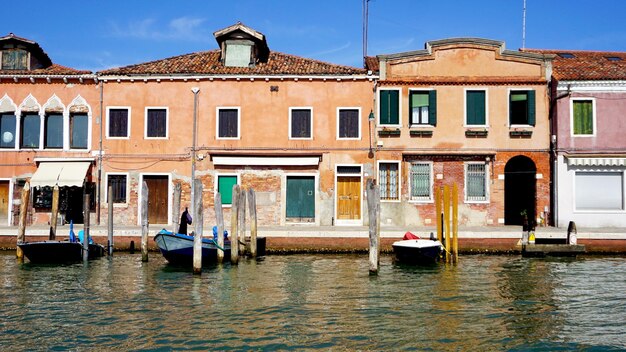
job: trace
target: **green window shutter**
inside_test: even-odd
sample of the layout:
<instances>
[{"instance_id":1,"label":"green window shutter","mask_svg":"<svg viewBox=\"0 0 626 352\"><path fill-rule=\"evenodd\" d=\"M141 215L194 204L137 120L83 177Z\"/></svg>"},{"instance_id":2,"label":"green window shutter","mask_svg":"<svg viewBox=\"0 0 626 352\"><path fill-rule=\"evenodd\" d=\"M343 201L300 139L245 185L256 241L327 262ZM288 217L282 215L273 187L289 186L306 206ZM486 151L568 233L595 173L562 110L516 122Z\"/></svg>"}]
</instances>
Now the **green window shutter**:
<instances>
[{"instance_id":1,"label":"green window shutter","mask_svg":"<svg viewBox=\"0 0 626 352\"><path fill-rule=\"evenodd\" d=\"M535 92L534 90L531 90L527 92L528 96L528 124L532 126L535 126L536 122L536 118L535 117L536 113Z\"/></svg>"},{"instance_id":2,"label":"green window shutter","mask_svg":"<svg viewBox=\"0 0 626 352\"><path fill-rule=\"evenodd\" d=\"M466 102L467 125L484 125L485 123L485 91L467 91Z\"/></svg>"},{"instance_id":3,"label":"green window shutter","mask_svg":"<svg viewBox=\"0 0 626 352\"><path fill-rule=\"evenodd\" d=\"M435 126L436 126L437 122L437 94L436 90L431 90L433 91L429 91L428 103L429 107L429 124Z\"/></svg>"},{"instance_id":4,"label":"green window shutter","mask_svg":"<svg viewBox=\"0 0 626 352\"><path fill-rule=\"evenodd\" d=\"M222 200L222 204L227 205L232 204L232 192L233 186L237 184L237 176L218 176L218 191L221 195Z\"/></svg>"},{"instance_id":5,"label":"green window shutter","mask_svg":"<svg viewBox=\"0 0 626 352\"><path fill-rule=\"evenodd\" d=\"M379 124L384 125L390 125L399 123L399 92L395 90L380 90L380 111Z\"/></svg>"},{"instance_id":6,"label":"green window shutter","mask_svg":"<svg viewBox=\"0 0 626 352\"><path fill-rule=\"evenodd\" d=\"M574 135L589 135L593 134L593 105L592 101L573 101L574 115Z\"/></svg>"}]
</instances>

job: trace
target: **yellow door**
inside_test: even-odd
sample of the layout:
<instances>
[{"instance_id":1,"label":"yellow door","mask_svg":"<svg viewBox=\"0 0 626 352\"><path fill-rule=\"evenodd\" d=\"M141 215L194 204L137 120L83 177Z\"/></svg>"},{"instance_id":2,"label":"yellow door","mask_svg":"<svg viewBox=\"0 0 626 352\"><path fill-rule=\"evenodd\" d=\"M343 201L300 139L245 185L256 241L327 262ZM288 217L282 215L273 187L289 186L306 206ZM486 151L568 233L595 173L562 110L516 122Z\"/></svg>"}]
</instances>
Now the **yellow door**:
<instances>
[{"instance_id":1,"label":"yellow door","mask_svg":"<svg viewBox=\"0 0 626 352\"><path fill-rule=\"evenodd\" d=\"M9 193L9 182L5 182L4 181L0 182L0 225L5 225L8 215Z\"/></svg>"},{"instance_id":2,"label":"yellow door","mask_svg":"<svg viewBox=\"0 0 626 352\"><path fill-rule=\"evenodd\" d=\"M359 176L337 176L337 220L359 220L361 217L361 201L360 197L361 189L361 182Z\"/></svg>"}]
</instances>

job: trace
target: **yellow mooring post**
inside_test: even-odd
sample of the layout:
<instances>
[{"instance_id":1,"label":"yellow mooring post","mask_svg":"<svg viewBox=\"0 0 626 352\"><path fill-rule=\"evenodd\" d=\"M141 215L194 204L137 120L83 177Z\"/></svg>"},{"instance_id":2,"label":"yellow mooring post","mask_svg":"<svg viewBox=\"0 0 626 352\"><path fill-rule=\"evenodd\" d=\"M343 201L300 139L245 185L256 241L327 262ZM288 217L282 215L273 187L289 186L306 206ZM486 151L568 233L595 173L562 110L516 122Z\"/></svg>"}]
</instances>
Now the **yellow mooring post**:
<instances>
[{"instance_id":1,"label":"yellow mooring post","mask_svg":"<svg viewBox=\"0 0 626 352\"><path fill-rule=\"evenodd\" d=\"M441 193L441 188L439 187L435 187L435 200L436 216L435 223L436 221L437 240L443 243L442 228L442 224Z\"/></svg>"},{"instance_id":2,"label":"yellow mooring post","mask_svg":"<svg viewBox=\"0 0 626 352\"><path fill-rule=\"evenodd\" d=\"M25 231L28 208L30 196L30 186L29 182L26 182L22 190L20 208L18 228L17 237L17 243L25 242ZM23 262L24 256L23 252L19 246L15 246L17 247L16 255L19 262Z\"/></svg>"},{"instance_id":3,"label":"yellow mooring post","mask_svg":"<svg viewBox=\"0 0 626 352\"><path fill-rule=\"evenodd\" d=\"M458 188L456 183L454 182L452 192L452 222L453 244L454 263L458 262Z\"/></svg>"},{"instance_id":4,"label":"yellow mooring post","mask_svg":"<svg viewBox=\"0 0 626 352\"><path fill-rule=\"evenodd\" d=\"M444 185L444 202L443 206L444 220L445 244L446 252L446 263L450 263L451 259L450 252L451 248L450 223L450 190L448 185Z\"/></svg>"}]
</instances>

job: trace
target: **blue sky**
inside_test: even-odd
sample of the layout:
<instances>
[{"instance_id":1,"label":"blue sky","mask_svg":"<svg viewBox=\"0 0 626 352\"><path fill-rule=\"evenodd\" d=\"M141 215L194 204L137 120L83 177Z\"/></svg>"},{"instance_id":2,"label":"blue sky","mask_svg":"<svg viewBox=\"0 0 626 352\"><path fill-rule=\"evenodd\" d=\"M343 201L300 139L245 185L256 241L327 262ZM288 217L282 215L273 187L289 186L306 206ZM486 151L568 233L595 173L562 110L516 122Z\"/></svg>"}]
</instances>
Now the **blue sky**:
<instances>
[{"instance_id":1,"label":"blue sky","mask_svg":"<svg viewBox=\"0 0 626 352\"><path fill-rule=\"evenodd\" d=\"M227 1L199 0L79 0L47 1L32 0L28 1L10 1L3 4L3 18L0 22L0 36L11 32L39 43L55 63L75 68L96 71L112 67L129 65L178 55L218 48L212 33L239 21L265 34L271 50L292 54L334 63L361 67L362 63L362 0L231 0ZM386 54L423 49L425 41L454 37L479 37L504 41L508 49L522 48L522 0L370 0L368 55ZM527 0L526 48L616 51L626 51L626 0Z\"/></svg>"}]
</instances>

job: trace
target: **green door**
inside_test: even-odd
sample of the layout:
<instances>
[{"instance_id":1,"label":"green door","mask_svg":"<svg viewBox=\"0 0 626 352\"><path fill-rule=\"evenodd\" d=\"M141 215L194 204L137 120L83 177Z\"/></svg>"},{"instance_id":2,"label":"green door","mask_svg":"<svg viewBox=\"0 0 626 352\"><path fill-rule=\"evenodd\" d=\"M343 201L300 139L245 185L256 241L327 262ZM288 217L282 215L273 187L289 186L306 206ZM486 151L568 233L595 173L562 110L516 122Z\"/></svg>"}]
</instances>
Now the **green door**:
<instances>
[{"instance_id":1,"label":"green door","mask_svg":"<svg viewBox=\"0 0 626 352\"><path fill-rule=\"evenodd\" d=\"M287 177L286 204L286 215L287 219L314 219L315 215L315 204L314 177L304 176L296 176L292 177Z\"/></svg>"}]
</instances>

